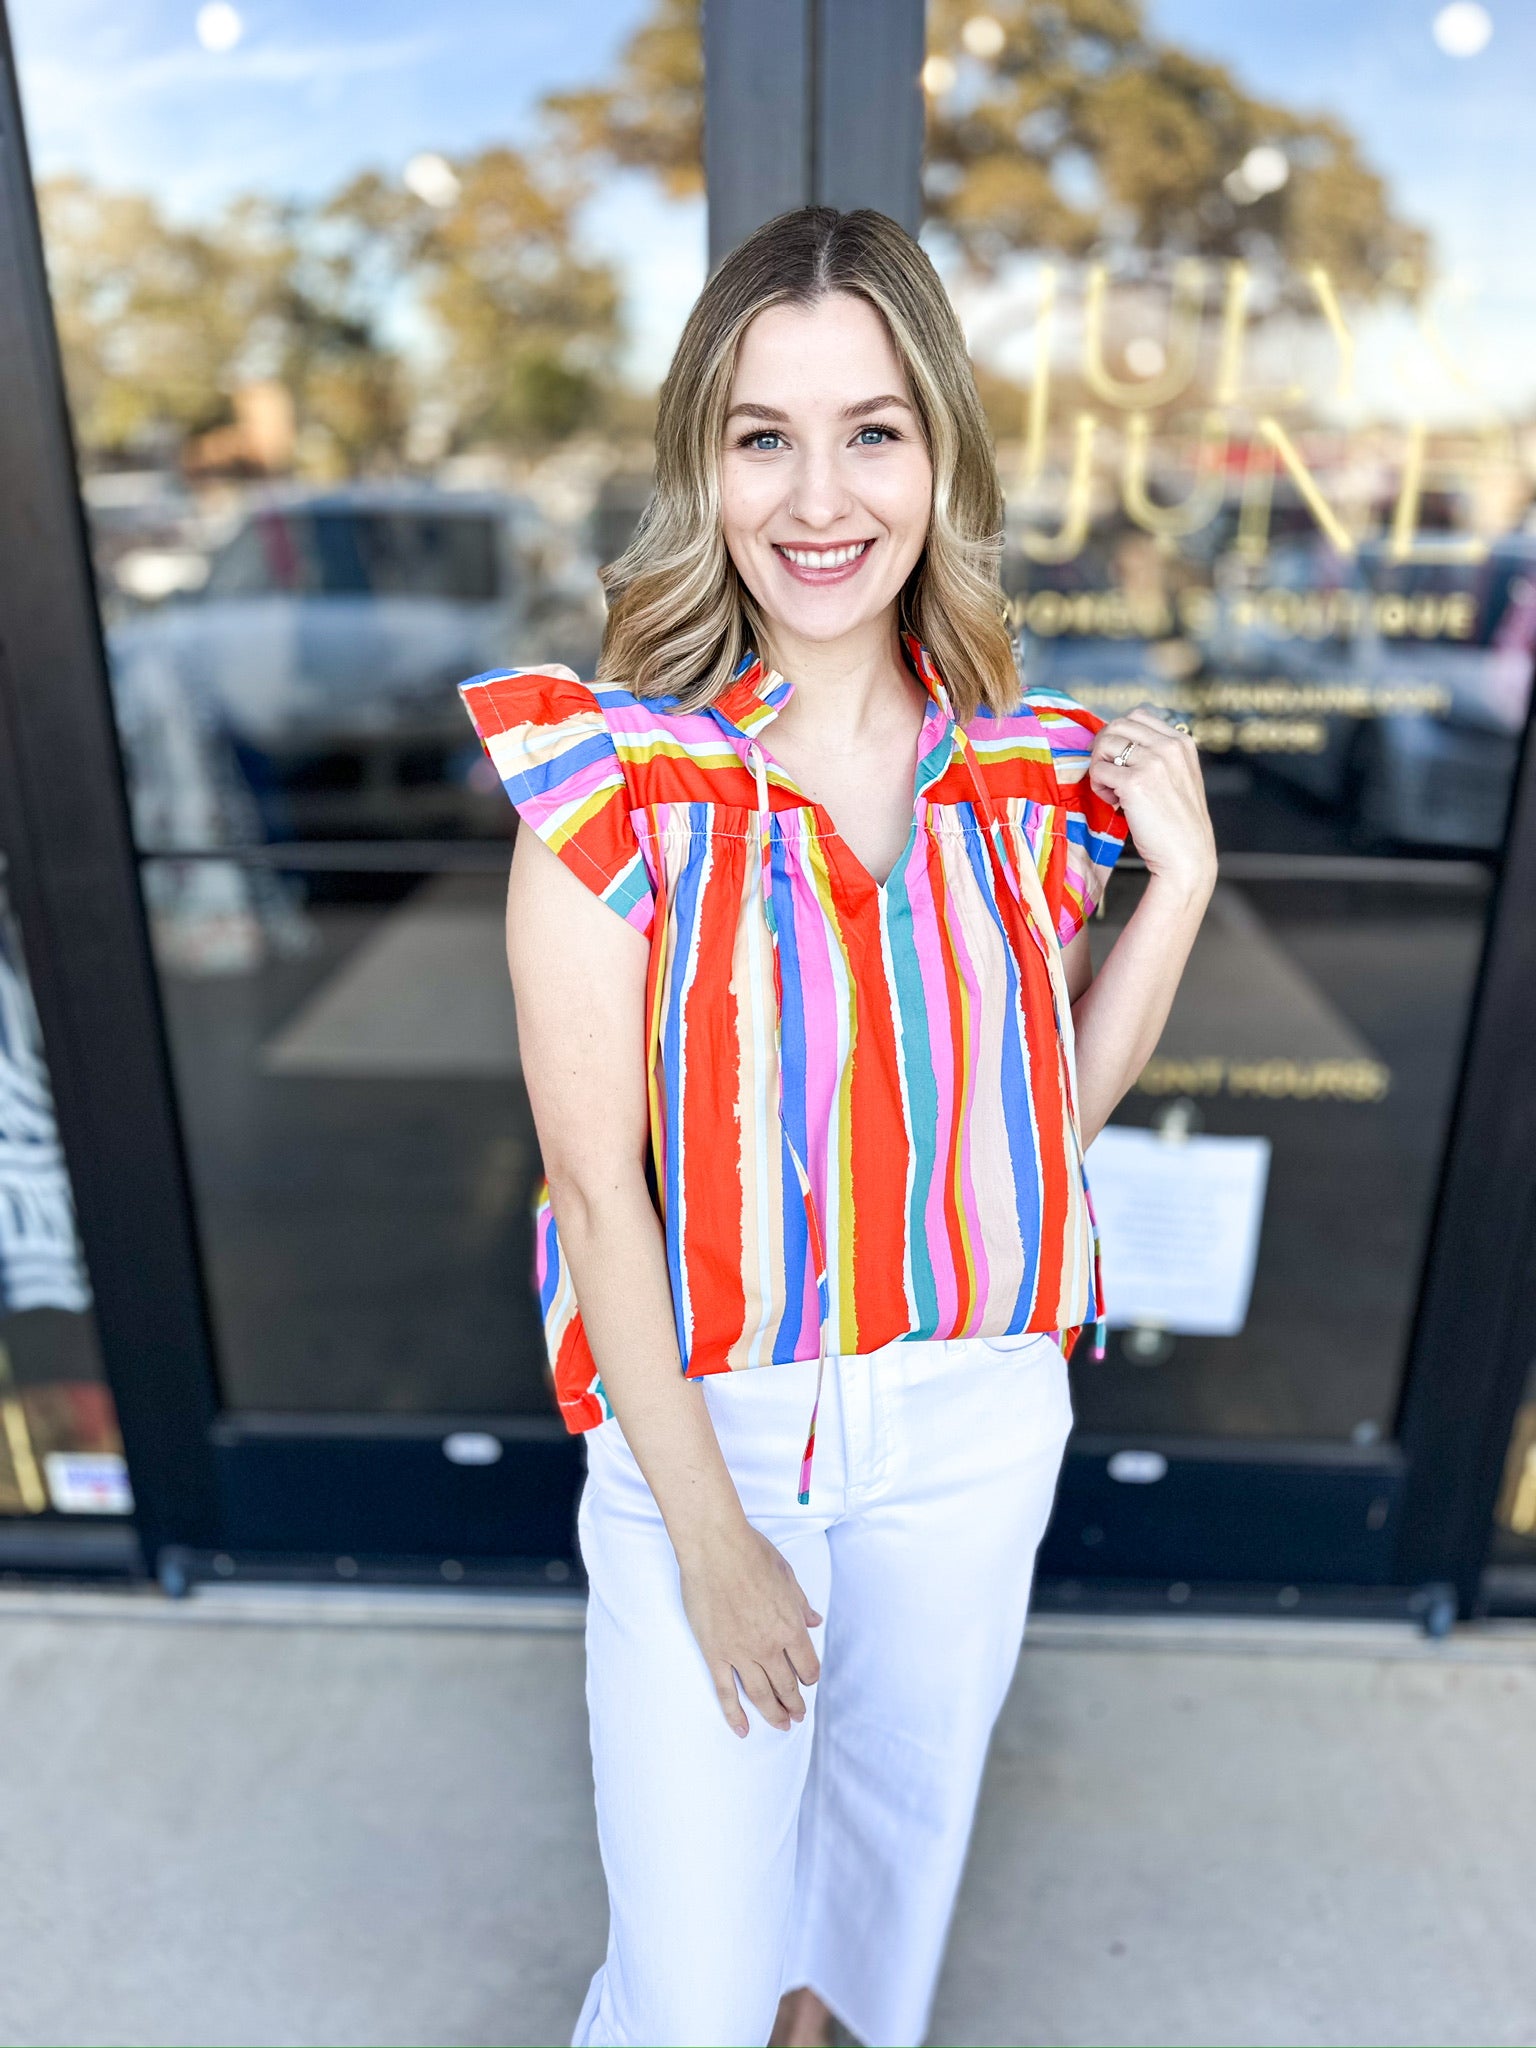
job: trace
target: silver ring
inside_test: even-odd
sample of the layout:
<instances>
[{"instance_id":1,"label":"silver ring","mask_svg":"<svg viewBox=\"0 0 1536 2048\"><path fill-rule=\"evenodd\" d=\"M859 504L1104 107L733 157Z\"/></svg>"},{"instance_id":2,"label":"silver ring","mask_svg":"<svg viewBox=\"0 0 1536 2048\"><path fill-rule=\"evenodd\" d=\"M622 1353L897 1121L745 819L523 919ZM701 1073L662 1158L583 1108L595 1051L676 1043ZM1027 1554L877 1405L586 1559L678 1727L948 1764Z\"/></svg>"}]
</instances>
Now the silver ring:
<instances>
[{"instance_id":1,"label":"silver ring","mask_svg":"<svg viewBox=\"0 0 1536 2048\"><path fill-rule=\"evenodd\" d=\"M1127 765L1131 753L1137 743L1134 739L1129 739L1121 750L1113 759L1116 766L1121 767Z\"/></svg>"}]
</instances>

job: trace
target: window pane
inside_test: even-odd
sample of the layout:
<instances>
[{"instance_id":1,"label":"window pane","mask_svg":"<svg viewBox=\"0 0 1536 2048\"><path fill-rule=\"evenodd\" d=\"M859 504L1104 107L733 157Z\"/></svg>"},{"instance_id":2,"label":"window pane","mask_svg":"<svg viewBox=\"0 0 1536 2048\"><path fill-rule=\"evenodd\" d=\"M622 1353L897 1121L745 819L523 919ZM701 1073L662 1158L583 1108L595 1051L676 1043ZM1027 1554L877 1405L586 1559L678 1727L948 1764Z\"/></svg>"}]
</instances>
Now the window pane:
<instances>
[{"instance_id":1,"label":"window pane","mask_svg":"<svg viewBox=\"0 0 1536 2048\"><path fill-rule=\"evenodd\" d=\"M1090 1162L1103 1229L1110 1355L1077 1364L1078 1415L1089 1428L1375 1440L1392 1432L1420 1266L1530 689L1536 610L1530 418L1536 286L1516 208L1532 140L1517 81L1536 52L1536 23L1503 9L1486 50L1444 24L1490 26L1485 10L1254 9L1183 0L1120 7L936 0L930 8L925 241L962 308L1008 491L1005 578L1030 684L1061 687L1108 718L1150 700L1185 720L1199 743L1225 873L1165 1036ZM1138 896L1124 872L1094 938L1099 955Z\"/></svg>"},{"instance_id":2,"label":"window pane","mask_svg":"<svg viewBox=\"0 0 1536 2048\"><path fill-rule=\"evenodd\" d=\"M276 897L302 898L307 944L253 972L165 975L164 993L218 1328L224 1391L232 1407L272 1411L545 1413L542 1337L529 1281L533 1252L530 1210L539 1158L518 1064L515 1022L502 942L504 877L493 871L432 875L327 870L300 874L220 870L221 864L153 862L145 880L168 910L187 892L266 885Z\"/></svg>"},{"instance_id":3,"label":"window pane","mask_svg":"<svg viewBox=\"0 0 1536 2048\"><path fill-rule=\"evenodd\" d=\"M303 0L281 11L21 0L11 8L138 845L205 1248L226 1398L247 1409L549 1412L529 1268L537 1151L517 1065L499 907L514 816L452 688L488 667L561 662L590 677L603 624L598 566L622 548L648 492L655 389L705 268L698 9L678 0L574 0L559 9L453 0L428 20L394 0L366 9Z\"/></svg>"}]
</instances>

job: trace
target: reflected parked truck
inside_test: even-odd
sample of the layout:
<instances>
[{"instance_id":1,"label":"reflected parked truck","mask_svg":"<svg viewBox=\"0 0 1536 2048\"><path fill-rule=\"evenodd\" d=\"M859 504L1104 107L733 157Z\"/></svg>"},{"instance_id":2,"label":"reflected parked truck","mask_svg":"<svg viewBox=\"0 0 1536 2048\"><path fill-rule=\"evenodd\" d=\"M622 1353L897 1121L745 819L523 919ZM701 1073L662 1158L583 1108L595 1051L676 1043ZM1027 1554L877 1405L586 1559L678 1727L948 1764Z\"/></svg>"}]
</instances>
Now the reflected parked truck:
<instances>
[{"instance_id":1,"label":"reflected parked truck","mask_svg":"<svg viewBox=\"0 0 1536 2048\"><path fill-rule=\"evenodd\" d=\"M211 560L202 590L115 621L107 631L110 661L134 775L157 783L143 794L173 845L189 844L181 781L203 774L211 788L193 794L191 805L223 844L231 840L504 836L503 802L472 734L467 742L454 686L462 677L511 660L590 661L599 629L578 573L565 572L532 504L507 494L452 492L421 486L355 485L332 491L276 493L250 506Z\"/></svg>"}]
</instances>

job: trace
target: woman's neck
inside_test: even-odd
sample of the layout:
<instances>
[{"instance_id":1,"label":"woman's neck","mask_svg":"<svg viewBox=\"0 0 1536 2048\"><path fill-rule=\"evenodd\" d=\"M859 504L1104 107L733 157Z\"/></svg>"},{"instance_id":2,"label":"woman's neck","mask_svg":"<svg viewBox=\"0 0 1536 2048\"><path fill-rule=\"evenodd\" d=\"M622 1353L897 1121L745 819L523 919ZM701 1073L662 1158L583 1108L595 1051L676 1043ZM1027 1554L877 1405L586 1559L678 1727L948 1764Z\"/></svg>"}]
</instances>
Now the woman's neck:
<instances>
[{"instance_id":1,"label":"woman's neck","mask_svg":"<svg viewBox=\"0 0 1536 2048\"><path fill-rule=\"evenodd\" d=\"M924 693L904 659L894 611L833 642L815 642L765 627L762 653L765 663L794 683L794 694L779 716L783 727L841 751L851 749L891 723L905 721Z\"/></svg>"}]
</instances>

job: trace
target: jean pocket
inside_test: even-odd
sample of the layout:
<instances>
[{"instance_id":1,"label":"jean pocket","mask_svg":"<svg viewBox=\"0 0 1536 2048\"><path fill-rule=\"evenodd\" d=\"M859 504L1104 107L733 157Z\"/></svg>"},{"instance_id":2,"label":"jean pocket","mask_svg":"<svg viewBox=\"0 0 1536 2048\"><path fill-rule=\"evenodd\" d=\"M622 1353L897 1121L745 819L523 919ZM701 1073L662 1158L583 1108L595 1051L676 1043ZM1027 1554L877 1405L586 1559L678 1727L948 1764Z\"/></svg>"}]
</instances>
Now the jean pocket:
<instances>
[{"instance_id":1,"label":"jean pocket","mask_svg":"<svg viewBox=\"0 0 1536 2048\"><path fill-rule=\"evenodd\" d=\"M1060 1350L1048 1333L1025 1331L992 1336L977 1336L968 1340L985 1352L999 1356L1014 1356L1039 1348L1043 1357L1051 1350Z\"/></svg>"},{"instance_id":2,"label":"jean pocket","mask_svg":"<svg viewBox=\"0 0 1536 2048\"><path fill-rule=\"evenodd\" d=\"M1031 1331L1005 1334L995 1337L976 1337L958 1341L975 1347L970 1356L976 1361L996 1362L1011 1371L1022 1373L1031 1385L1042 1392L1046 1382L1051 1386L1064 1434L1070 1433L1075 1421L1071 1395L1070 1370L1060 1344L1051 1333Z\"/></svg>"}]
</instances>

